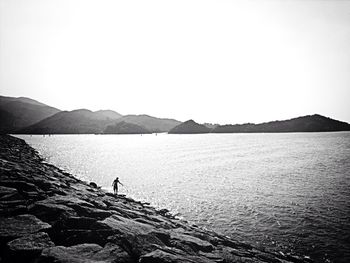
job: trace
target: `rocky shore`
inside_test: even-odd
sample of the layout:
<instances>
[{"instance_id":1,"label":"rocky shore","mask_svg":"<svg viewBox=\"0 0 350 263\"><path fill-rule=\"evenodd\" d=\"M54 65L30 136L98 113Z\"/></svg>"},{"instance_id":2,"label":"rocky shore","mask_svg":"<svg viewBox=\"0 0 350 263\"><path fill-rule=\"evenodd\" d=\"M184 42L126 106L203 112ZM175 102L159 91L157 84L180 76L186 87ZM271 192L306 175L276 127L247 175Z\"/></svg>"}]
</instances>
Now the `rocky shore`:
<instances>
[{"instance_id":1,"label":"rocky shore","mask_svg":"<svg viewBox=\"0 0 350 263\"><path fill-rule=\"evenodd\" d=\"M213 262L268 262L285 263L311 262L308 260L289 255L267 252L210 231L202 229L174 217L166 210L157 210L148 204L139 202L123 196L115 196L78 179L56 167L44 162L37 152L22 140L6 135L1 135L0 141L0 262L88 262L92 263L103 262L161 262L192 262L206 263Z\"/></svg>"}]
</instances>

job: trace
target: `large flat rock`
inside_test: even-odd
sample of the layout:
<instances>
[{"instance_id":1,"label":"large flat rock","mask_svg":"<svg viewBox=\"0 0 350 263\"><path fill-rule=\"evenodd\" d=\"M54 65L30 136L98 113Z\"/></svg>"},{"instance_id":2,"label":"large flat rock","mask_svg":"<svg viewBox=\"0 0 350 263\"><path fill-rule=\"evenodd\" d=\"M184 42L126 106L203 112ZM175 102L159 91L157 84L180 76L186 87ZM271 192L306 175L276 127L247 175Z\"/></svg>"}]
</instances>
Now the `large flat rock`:
<instances>
[{"instance_id":1,"label":"large flat rock","mask_svg":"<svg viewBox=\"0 0 350 263\"><path fill-rule=\"evenodd\" d=\"M74 246L68 247L61 246L57 246L45 249L43 251L39 259L38 263L50 262L61 263L118 263L116 262L125 263L129 263L133 262L126 252L118 246L114 245L108 245L104 247L104 248L96 244L82 244Z\"/></svg>"},{"instance_id":2,"label":"large flat rock","mask_svg":"<svg viewBox=\"0 0 350 263\"><path fill-rule=\"evenodd\" d=\"M40 255L43 249L51 247L55 245L51 240L47 233L43 232L37 232L39 233L31 234L27 235L20 238L15 239L7 243L6 254L5 259L9 262L28 262L34 259Z\"/></svg>"},{"instance_id":3,"label":"large flat rock","mask_svg":"<svg viewBox=\"0 0 350 263\"><path fill-rule=\"evenodd\" d=\"M42 221L33 215L27 214L19 215L14 217L0 218L0 242L6 242L19 237L30 234L49 229L52 226Z\"/></svg>"}]
</instances>

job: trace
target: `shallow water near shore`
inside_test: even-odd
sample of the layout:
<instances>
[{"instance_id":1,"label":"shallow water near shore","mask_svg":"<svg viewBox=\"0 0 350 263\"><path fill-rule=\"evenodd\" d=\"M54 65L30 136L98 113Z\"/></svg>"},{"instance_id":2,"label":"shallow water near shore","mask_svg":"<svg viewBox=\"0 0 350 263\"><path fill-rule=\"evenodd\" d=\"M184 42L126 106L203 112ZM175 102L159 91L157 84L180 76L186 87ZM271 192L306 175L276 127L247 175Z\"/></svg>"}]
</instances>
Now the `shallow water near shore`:
<instances>
[{"instance_id":1,"label":"shallow water near shore","mask_svg":"<svg viewBox=\"0 0 350 263\"><path fill-rule=\"evenodd\" d=\"M350 258L350 136L349 132L333 133L250 134L156 135L83 135L19 136L36 149L49 162L68 171L84 180L92 181L110 190L113 179L117 176L124 185L120 187L120 192L162 208L166 208L191 222L217 231L237 239L269 250L309 256L319 262L347 262Z\"/></svg>"}]
</instances>

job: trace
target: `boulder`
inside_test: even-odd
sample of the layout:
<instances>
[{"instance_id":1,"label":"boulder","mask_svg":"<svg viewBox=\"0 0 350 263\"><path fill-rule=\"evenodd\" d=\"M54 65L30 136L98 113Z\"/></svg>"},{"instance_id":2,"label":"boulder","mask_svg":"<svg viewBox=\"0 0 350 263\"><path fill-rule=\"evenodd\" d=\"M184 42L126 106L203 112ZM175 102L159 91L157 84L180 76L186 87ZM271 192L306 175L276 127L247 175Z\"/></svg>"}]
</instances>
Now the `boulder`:
<instances>
[{"instance_id":1,"label":"boulder","mask_svg":"<svg viewBox=\"0 0 350 263\"><path fill-rule=\"evenodd\" d=\"M2 197L10 194L14 194L18 193L17 189L9 187L1 186L0 187L0 198L2 198Z\"/></svg>"},{"instance_id":2,"label":"boulder","mask_svg":"<svg viewBox=\"0 0 350 263\"><path fill-rule=\"evenodd\" d=\"M27 182L23 180L1 180L0 182L0 186L2 186L10 188L14 188L20 192L23 191L38 191L37 187L32 183Z\"/></svg>"},{"instance_id":3,"label":"boulder","mask_svg":"<svg viewBox=\"0 0 350 263\"><path fill-rule=\"evenodd\" d=\"M156 249L165 247L165 245L159 237L155 233L143 234L136 234L132 235L128 233L124 233L122 234L118 234L109 238L109 241L120 246L125 250L136 260L141 256L155 250Z\"/></svg>"},{"instance_id":4,"label":"boulder","mask_svg":"<svg viewBox=\"0 0 350 263\"><path fill-rule=\"evenodd\" d=\"M210 260L204 257L186 255L174 249L165 251L160 249L151 252L145 255L141 256L140 260L138 261L141 263L214 263L215 261Z\"/></svg>"},{"instance_id":5,"label":"boulder","mask_svg":"<svg viewBox=\"0 0 350 263\"><path fill-rule=\"evenodd\" d=\"M10 217L15 216L21 214L27 214L28 212L27 207L24 205L16 205L15 207L11 207L5 206L1 204L0 205L0 216L5 217Z\"/></svg>"},{"instance_id":6,"label":"boulder","mask_svg":"<svg viewBox=\"0 0 350 263\"><path fill-rule=\"evenodd\" d=\"M98 188L97 184L94 182L90 182L89 185L94 188Z\"/></svg>"},{"instance_id":7,"label":"boulder","mask_svg":"<svg viewBox=\"0 0 350 263\"><path fill-rule=\"evenodd\" d=\"M49 232L55 244L60 245L66 245L70 246L79 244L84 243L94 243L103 246L107 243L107 238L115 233L114 231L104 224L100 223L95 218L83 217L68 217L70 218L65 218L58 221L54 224Z\"/></svg>"},{"instance_id":8,"label":"boulder","mask_svg":"<svg viewBox=\"0 0 350 263\"><path fill-rule=\"evenodd\" d=\"M109 263L115 262L126 263L132 262L130 258L126 252L119 247L115 245L109 245L104 248L96 244L82 244L78 245L69 247L59 246L44 249L37 263L51 262L60 263Z\"/></svg>"},{"instance_id":9,"label":"boulder","mask_svg":"<svg viewBox=\"0 0 350 263\"><path fill-rule=\"evenodd\" d=\"M66 206L77 205L94 208L94 205L86 201L81 198L72 195L66 196L62 196L54 195L46 200L52 203L66 205ZM81 193L85 193L82 191L86 190L86 186L87 187L86 185L84 190L79 190L76 192L82 196L85 196ZM73 189L73 186L72 187Z\"/></svg>"},{"instance_id":10,"label":"boulder","mask_svg":"<svg viewBox=\"0 0 350 263\"><path fill-rule=\"evenodd\" d=\"M47 223L43 222L35 216L27 214L19 215L14 217L0 218L0 242L7 242L16 238L22 237L22 236L30 234L49 229L52 226Z\"/></svg>"},{"instance_id":11,"label":"boulder","mask_svg":"<svg viewBox=\"0 0 350 263\"><path fill-rule=\"evenodd\" d=\"M103 246L108 242L108 237L114 234L109 230L105 230L103 229L99 230L77 229L63 229L55 231L57 230L50 231L50 236L52 236L53 241L58 245L72 246L88 242L89 243L94 243Z\"/></svg>"},{"instance_id":12,"label":"boulder","mask_svg":"<svg viewBox=\"0 0 350 263\"><path fill-rule=\"evenodd\" d=\"M119 233L128 233L132 235L146 234L152 232L153 229L152 226L141 223L134 220L119 216L115 215L113 215L101 221L98 221L103 224L104 224L115 231Z\"/></svg>"},{"instance_id":13,"label":"boulder","mask_svg":"<svg viewBox=\"0 0 350 263\"><path fill-rule=\"evenodd\" d=\"M46 222L50 222L51 223L55 222L61 218L64 218L72 216L76 216L77 214L73 209L65 205L51 202L51 200L45 199L47 200L39 201L29 206L29 211L32 215L33 214L42 220Z\"/></svg>"},{"instance_id":14,"label":"boulder","mask_svg":"<svg viewBox=\"0 0 350 263\"><path fill-rule=\"evenodd\" d=\"M176 231L172 231L171 234L171 241L172 245L176 247L189 253L193 252L197 253L198 251L207 252L211 252L214 248L212 244L207 241L198 238L191 235L189 235Z\"/></svg>"},{"instance_id":15,"label":"boulder","mask_svg":"<svg viewBox=\"0 0 350 263\"><path fill-rule=\"evenodd\" d=\"M42 250L49 247L56 246L51 240L47 233L41 232L37 233L28 235L13 240L7 244L7 249L8 253L6 253L6 261L11 262L27 262L36 257L39 256Z\"/></svg>"},{"instance_id":16,"label":"boulder","mask_svg":"<svg viewBox=\"0 0 350 263\"><path fill-rule=\"evenodd\" d=\"M115 244L111 243L107 243L102 250L97 253L96 256L97 257L103 259L107 259L111 258L114 260L111 262L120 263L126 263L133 262L132 259L126 251L119 246Z\"/></svg>"},{"instance_id":17,"label":"boulder","mask_svg":"<svg viewBox=\"0 0 350 263\"><path fill-rule=\"evenodd\" d=\"M70 204L70 207L74 209L78 214L79 216L84 217L91 217L96 218L102 220L112 215L113 213L110 211L84 206L77 204Z\"/></svg>"},{"instance_id":18,"label":"boulder","mask_svg":"<svg viewBox=\"0 0 350 263\"><path fill-rule=\"evenodd\" d=\"M93 230L110 229L109 227L102 223L97 220L99 219L88 217L70 217L62 220L53 225L53 228L66 229L88 229Z\"/></svg>"}]
</instances>

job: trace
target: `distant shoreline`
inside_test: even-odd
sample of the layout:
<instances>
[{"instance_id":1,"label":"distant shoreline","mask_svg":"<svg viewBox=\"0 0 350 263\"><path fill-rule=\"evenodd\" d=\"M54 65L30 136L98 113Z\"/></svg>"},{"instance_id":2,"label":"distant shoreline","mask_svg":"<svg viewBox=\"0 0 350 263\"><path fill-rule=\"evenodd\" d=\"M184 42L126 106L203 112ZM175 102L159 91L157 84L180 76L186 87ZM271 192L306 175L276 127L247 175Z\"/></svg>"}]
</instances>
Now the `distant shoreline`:
<instances>
[{"instance_id":1,"label":"distant shoreline","mask_svg":"<svg viewBox=\"0 0 350 263\"><path fill-rule=\"evenodd\" d=\"M208 123L200 124L191 119L184 122L173 119L156 117L144 114L134 115L136 114L123 115L111 110L103 110L93 111L86 109L78 109L70 111L62 111L37 101L28 98L20 97L19 98L0 96L0 115L2 121L0 127L0 134L145 134L166 132L170 133L179 134L218 133L270 133L293 132L320 132L343 131L350 131L350 124L348 123L317 114L301 116L290 119L270 121L261 123L225 124L218 124Z\"/></svg>"},{"instance_id":2,"label":"distant shoreline","mask_svg":"<svg viewBox=\"0 0 350 263\"><path fill-rule=\"evenodd\" d=\"M306 133L304 134L319 133L349 133L350 131L344 130L340 130L342 131L308 131L280 132L238 132L216 133L184 133L172 134L165 132L160 133L140 134L129 134L125 133L121 134L106 134L102 133L98 134L94 133L66 133L44 134L37 134L15 133L11 133L7 135L14 136L45 136L66 135L104 135L108 136L119 135L131 135L138 136L145 135L143 136L162 135L193 135L214 134L225 134L223 135L232 134L299 134ZM2 134L5 135L7 134Z\"/></svg>"}]
</instances>

